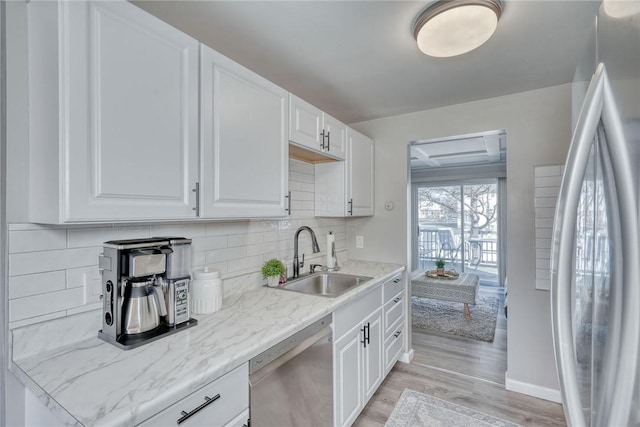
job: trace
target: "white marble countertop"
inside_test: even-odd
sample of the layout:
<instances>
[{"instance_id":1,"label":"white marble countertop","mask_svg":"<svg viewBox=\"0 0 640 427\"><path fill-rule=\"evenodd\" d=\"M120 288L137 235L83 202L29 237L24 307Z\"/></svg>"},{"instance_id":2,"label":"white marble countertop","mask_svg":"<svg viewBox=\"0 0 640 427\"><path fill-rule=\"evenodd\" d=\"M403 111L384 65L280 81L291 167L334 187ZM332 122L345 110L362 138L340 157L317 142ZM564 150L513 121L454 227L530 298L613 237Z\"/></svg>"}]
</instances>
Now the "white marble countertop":
<instances>
[{"instance_id":1,"label":"white marble countertop","mask_svg":"<svg viewBox=\"0 0 640 427\"><path fill-rule=\"evenodd\" d=\"M342 268L341 273L372 276L374 279L336 298L314 296L264 287L243 293L225 304L221 310L209 315L195 316L199 322L197 326L129 351L123 351L94 337L35 354L24 353L20 358L14 341L12 370L65 424L92 426L97 425L132 426L141 422L242 364L261 352L378 285L404 269L403 265L354 261L348 261ZM15 338L25 339L26 332L13 332ZM57 331L62 343L64 331Z\"/></svg>"}]
</instances>

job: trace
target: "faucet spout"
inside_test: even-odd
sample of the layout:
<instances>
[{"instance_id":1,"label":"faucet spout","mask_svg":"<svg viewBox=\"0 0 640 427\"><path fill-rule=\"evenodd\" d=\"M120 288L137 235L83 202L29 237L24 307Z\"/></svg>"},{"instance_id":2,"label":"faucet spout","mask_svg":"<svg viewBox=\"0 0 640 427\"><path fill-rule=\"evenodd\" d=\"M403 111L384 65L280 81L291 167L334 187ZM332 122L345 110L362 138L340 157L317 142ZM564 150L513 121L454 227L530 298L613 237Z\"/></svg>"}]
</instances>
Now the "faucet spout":
<instances>
[{"instance_id":1,"label":"faucet spout","mask_svg":"<svg viewBox=\"0 0 640 427\"><path fill-rule=\"evenodd\" d=\"M312 249L313 253L318 253L320 251L316 236L312 229L307 226L300 226L296 232L294 238L294 250L293 269L293 273L292 277L295 278L299 277L300 267L304 267L304 254L301 262L299 262L298 255L298 240L300 233L304 230L308 231L311 237L312 243Z\"/></svg>"}]
</instances>

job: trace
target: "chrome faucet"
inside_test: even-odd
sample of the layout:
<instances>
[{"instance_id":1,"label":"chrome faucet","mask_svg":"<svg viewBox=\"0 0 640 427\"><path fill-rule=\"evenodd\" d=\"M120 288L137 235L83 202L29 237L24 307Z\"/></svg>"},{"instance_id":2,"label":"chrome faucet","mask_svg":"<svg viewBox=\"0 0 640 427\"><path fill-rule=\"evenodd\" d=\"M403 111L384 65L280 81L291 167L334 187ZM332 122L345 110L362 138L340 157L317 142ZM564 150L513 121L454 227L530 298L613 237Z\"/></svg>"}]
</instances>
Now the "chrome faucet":
<instances>
[{"instance_id":1,"label":"chrome faucet","mask_svg":"<svg viewBox=\"0 0 640 427\"><path fill-rule=\"evenodd\" d=\"M320 251L316 236L312 229L307 226L300 226L296 232L294 238L294 248L293 269L293 273L292 278L296 278L300 276L299 275L300 267L304 267L304 253L302 256L302 260L303 261L299 262L298 253L298 238L301 231L305 230L309 232L311 236L312 242L312 247L313 253L318 253Z\"/></svg>"}]
</instances>

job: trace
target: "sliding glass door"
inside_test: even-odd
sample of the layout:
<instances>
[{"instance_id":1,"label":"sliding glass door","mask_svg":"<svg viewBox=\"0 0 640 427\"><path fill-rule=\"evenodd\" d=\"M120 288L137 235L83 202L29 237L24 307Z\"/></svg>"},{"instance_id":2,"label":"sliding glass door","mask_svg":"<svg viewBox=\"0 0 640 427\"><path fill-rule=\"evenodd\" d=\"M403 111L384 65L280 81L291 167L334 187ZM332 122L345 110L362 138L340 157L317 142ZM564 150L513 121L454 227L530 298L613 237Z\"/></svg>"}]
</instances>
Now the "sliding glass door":
<instances>
[{"instance_id":1,"label":"sliding glass door","mask_svg":"<svg viewBox=\"0 0 640 427\"><path fill-rule=\"evenodd\" d=\"M416 222L417 235L414 246L414 262L417 269L433 269L436 259L445 259L447 269L470 272L480 275L483 281L499 283L499 266L500 262L499 245L499 207L498 180L494 180L455 183L444 185L416 184L414 188L415 208L414 218Z\"/></svg>"}]
</instances>

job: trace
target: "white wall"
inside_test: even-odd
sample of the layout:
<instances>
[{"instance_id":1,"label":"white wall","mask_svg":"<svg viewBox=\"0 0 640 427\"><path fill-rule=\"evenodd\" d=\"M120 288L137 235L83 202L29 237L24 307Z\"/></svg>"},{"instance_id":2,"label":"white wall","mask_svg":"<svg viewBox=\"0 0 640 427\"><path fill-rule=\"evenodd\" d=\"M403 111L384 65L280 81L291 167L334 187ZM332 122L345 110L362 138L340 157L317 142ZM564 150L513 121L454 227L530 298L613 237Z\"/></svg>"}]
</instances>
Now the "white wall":
<instances>
[{"instance_id":1,"label":"white wall","mask_svg":"<svg viewBox=\"0 0 640 427\"><path fill-rule=\"evenodd\" d=\"M407 145L410 141L494 130L505 128L507 133L507 273L509 277L508 360L507 386L542 397L557 399L558 385L552 343L549 291L535 291L534 185L534 165L564 164L571 137L571 86L569 84L490 99L353 124L354 128L373 138L376 144L376 216L347 222L347 247L351 258L406 263L408 259L407 246ZM355 235L364 235L365 249L355 249ZM389 200L394 202L396 209L389 211L384 210L384 203Z\"/></svg>"}]
</instances>

